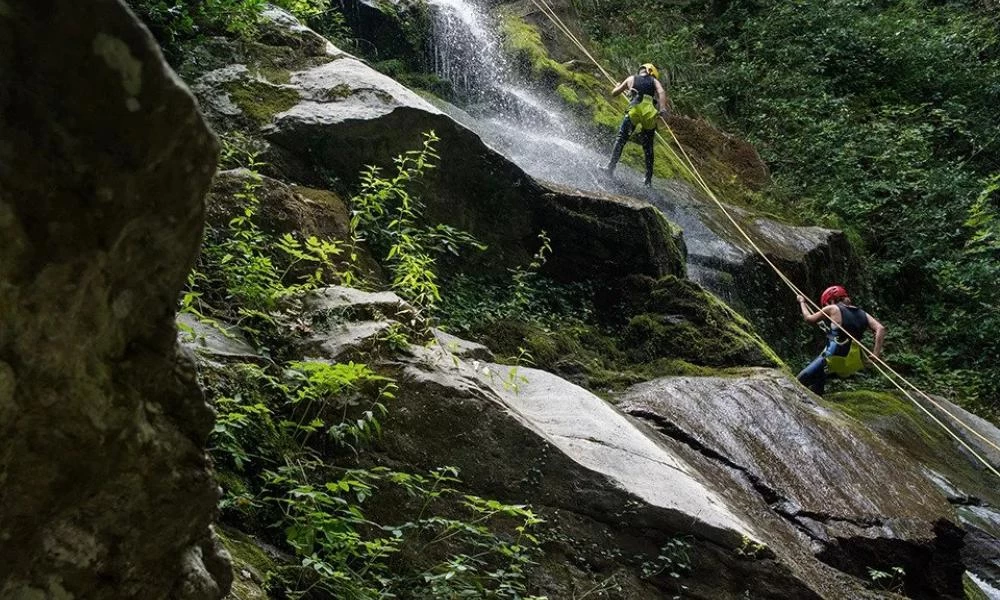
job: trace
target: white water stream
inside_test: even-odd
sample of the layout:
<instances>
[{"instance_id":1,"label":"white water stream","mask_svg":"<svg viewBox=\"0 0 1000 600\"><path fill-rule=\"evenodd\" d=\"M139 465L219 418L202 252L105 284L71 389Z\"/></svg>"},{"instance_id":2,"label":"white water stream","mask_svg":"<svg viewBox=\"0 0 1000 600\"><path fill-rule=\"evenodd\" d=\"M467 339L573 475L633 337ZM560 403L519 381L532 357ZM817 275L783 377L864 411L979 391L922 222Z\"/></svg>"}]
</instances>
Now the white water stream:
<instances>
[{"instance_id":1,"label":"white water stream","mask_svg":"<svg viewBox=\"0 0 1000 600\"><path fill-rule=\"evenodd\" d=\"M593 139L575 126L574 119L551 99L551 91L535 89L517 73L503 49L499 23L489 9L473 0L430 0L433 18L432 55L436 74L451 83L469 116L455 115L493 146L530 174L538 178L587 190L621 193L624 187L638 187L642 176L625 167L621 167L614 181L599 170L607 163L613 139L611 132L603 139Z\"/></svg>"}]
</instances>

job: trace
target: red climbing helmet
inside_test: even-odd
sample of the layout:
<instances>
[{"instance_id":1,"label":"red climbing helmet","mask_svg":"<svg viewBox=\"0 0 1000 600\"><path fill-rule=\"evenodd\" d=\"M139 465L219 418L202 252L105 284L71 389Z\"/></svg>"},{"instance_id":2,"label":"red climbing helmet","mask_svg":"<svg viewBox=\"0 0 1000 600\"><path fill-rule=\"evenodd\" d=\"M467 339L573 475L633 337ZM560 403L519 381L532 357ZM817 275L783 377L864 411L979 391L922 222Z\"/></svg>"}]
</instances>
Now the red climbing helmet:
<instances>
[{"instance_id":1,"label":"red climbing helmet","mask_svg":"<svg viewBox=\"0 0 1000 600\"><path fill-rule=\"evenodd\" d=\"M829 287L821 294L820 303L821 306L825 306L833 302L849 297L845 288L839 285L834 285Z\"/></svg>"}]
</instances>

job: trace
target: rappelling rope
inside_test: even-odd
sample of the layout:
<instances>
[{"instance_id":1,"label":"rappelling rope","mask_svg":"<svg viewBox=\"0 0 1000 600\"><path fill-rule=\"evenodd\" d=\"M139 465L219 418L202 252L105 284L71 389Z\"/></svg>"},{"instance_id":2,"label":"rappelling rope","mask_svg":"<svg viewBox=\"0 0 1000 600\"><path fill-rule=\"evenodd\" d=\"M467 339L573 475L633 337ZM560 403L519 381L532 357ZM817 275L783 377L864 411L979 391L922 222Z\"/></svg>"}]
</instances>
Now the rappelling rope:
<instances>
[{"instance_id":1,"label":"rappelling rope","mask_svg":"<svg viewBox=\"0 0 1000 600\"><path fill-rule=\"evenodd\" d=\"M1000 446L980 433L944 407L895 370L853 335L841 328L841 331L867 354L878 371L929 417L990 470L995 476L1000 477L1000 472L981 456L927 408L913 397L895 378L900 380L964 428L993 448L1000 452ZM736 229L758 254L796 295L803 297L814 310L822 309L797 287L767 256L718 198L700 173L667 121L660 115L661 120L681 155L681 157L657 130L656 136L676 161L704 190ZM530 0L534 5L584 54L613 85L618 83L565 24L545 0Z\"/></svg>"}]
</instances>

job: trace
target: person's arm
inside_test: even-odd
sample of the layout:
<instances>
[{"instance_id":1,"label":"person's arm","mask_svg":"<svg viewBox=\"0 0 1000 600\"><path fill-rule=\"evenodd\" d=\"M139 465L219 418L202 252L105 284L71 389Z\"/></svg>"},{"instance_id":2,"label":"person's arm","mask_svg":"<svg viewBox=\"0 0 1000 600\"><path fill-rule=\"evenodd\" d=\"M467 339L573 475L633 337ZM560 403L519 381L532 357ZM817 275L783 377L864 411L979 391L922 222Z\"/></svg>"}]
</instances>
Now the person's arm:
<instances>
[{"instance_id":1,"label":"person's arm","mask_svg":"<svg viewBox=\"0 0 1000 600\"><path fill-rule=\"evenodd\" d=\"M815 324L823 320L828 319L832 320L836 323L835 314L839 309L834 305L830 305L823 308L819 311L812 313L808 307L803 296L797 296L797 298L803 318L808 324Z\"/></svg>"},{"instance_id":2,"label":"person's arm","mask_svg":"<svg viewBox=\"0 0 1000 600\"><path fill-rule=\"evenodd\" d=\"M875 338L873 353L876 357L881 357L884 340L886 333L886 328L877 320L869 314L867 315L868 327L874 332Z\"/></svg>"},{"instance_id":3,"label":"person's arm","mask_svg":"<svg viewBox=\"0 0 1000 600\"><path fill-rule=\"evenodd\" d=\"M634 76L629 76L614 88L611 93L611 97L616 97L625 91L625 90L633 88Z\"/></svg>"},{"instance_id":4,"label":"person's arm","mask_svg":"<svg viewBox=\"0 0 1000 600\"><path fill-rule=\"evenodd\" d=\"M663 117L667 117L670 113L668 101L665 89L659 80L654 79L654 83L657 95L657 103L660 108L659 112Z\"/></svg>"}]
</instances>

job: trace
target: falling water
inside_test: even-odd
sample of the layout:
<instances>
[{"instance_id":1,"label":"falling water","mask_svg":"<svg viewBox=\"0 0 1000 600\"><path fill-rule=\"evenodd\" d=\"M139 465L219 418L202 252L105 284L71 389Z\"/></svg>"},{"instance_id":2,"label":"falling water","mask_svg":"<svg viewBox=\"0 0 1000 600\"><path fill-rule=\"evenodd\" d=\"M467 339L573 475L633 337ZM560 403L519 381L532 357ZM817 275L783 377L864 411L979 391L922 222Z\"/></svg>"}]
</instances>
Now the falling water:
<instances>
[{"instance_id":1,"label":"falling water","mask_svg":"<svg viewBox=\"0 0 1000 600\"><path fill-rule=\"evenodd\" d=\"M469 114L453 114L530 174L542 179L593 191L621 192L622 183L636 185L642 178L626 168L620 169L617 183L599 170L607 161L612 138L594 140L574 125L574 119L552 100L550 91L534 89L532 84L522 79L503 52L498 23L488 9L472 0L430 0L433 18L432 49L435 71L441 77L450 82Z\"/></svg>"}]
</instances>

